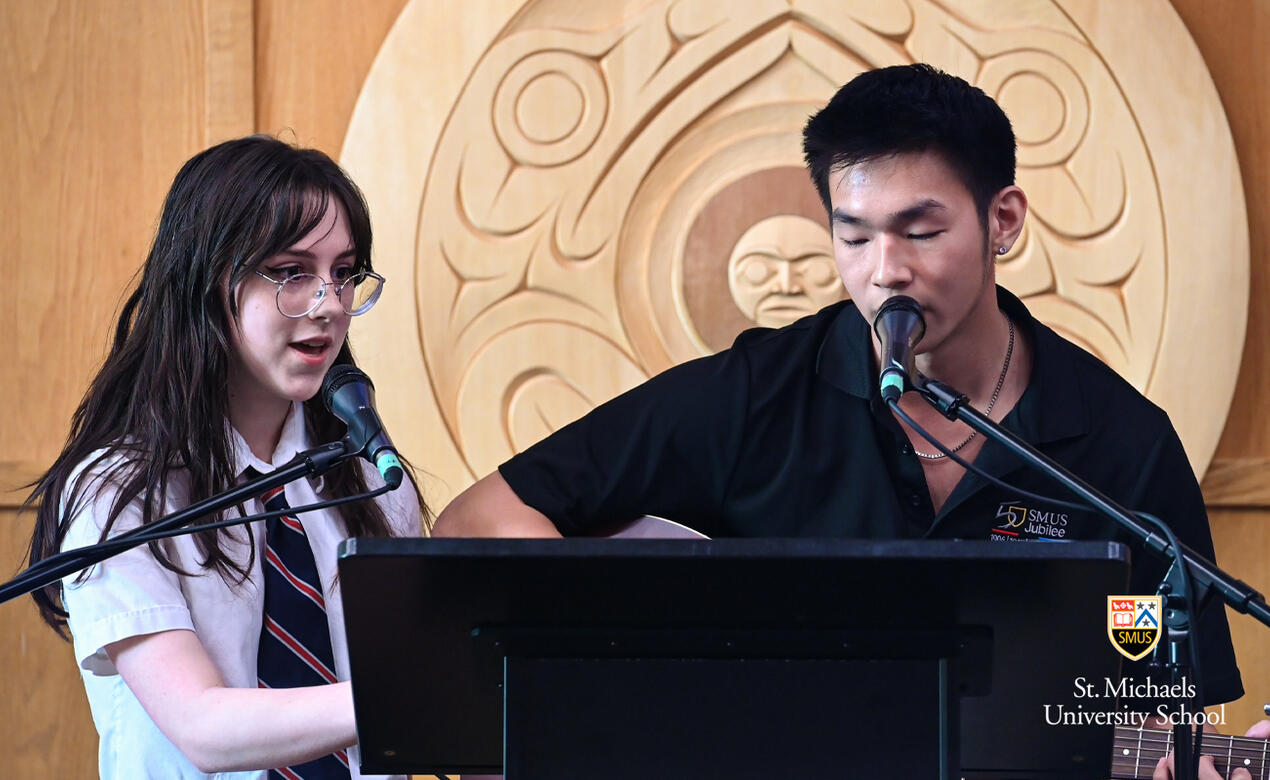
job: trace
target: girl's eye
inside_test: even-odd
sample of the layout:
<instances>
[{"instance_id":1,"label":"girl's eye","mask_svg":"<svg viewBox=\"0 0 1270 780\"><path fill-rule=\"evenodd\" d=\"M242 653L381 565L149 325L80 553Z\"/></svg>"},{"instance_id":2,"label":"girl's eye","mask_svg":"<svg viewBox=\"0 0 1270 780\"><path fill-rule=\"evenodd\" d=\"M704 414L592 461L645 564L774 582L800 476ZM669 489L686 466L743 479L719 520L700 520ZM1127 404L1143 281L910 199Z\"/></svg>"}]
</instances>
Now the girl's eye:
<instances>
[{"instance_id":1,"label":"girl's eye","mask_svg":"<svg viewBox=\"0 0 1270 780\"><path fill-rule=\"evenodd\" d=\"M305 272L300 266L293 265L268 269L268 275L277 280L283 280Z\"/></svg>"},{"instance_id":2,"label":"girl's eye","mask_svg":"<svg viewBox=\"0 0 1270 780\"><path fill-rule=\"evenodd\" d=\"M352 266L333 268L331 282L338 282L346 280L353 276L355 272L354 268Z\"/></svg>"},{"instance_id":3,"label":"girl's eye","mask_svg":"<svg viewBox=\"0 0 1270 780\"><path fill-rule=\"evenodd\" d=\"M928 240L937 236L943 232L942 230L933 231L924 233L910 233L908 237L913 240Z\"/></svg>"},{"instance_id":4,"label":"girl's eye","mask_svg":"<svg viewBox=\"0 0 1270 780\"><path fill-rule=\"evenodd\" d=\"M862 246L867 243L867 239L861 238L855 239L843 239L842 242L845 245L849 247L858 247Z\"/></svg>"}]
</instances>

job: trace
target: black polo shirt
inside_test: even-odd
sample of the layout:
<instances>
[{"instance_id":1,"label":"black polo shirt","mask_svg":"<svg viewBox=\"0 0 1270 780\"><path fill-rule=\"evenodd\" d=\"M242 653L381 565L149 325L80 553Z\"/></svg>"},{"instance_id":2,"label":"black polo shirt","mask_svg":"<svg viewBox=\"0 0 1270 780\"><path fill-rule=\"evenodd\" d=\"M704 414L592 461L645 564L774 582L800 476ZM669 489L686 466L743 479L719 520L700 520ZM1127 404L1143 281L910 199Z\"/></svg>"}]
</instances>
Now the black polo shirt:
<instances>
[{"instance_id":1,"label":"black polo shirt","mask_svg":"<svg viewBox=\"0 0 1270 780\"><path fill-rule=\"evenodd\" d=\"M1164 569L1100 515L1038 503L967 473L936 515L918 457L879 394L869 325L852 303L844 301L778 330L754 329L743 332L727 350L670 369L605 404L503 464L500 472L524 503L549 516L565 535L584 533L612 521L647 514L670 518L714 537L948 538L1007 541L1034 539L1120 540L1130 544L1135 556L1129 593L1154 593ZM1161 516L1199 555L1214 556L1202 494L1168 416L1102 363L1034 319L1018 299L999 288L997 301L1034 346L1030 384L1002 424L1123 506ZM1223 608L1205 609L1201 632L1207 702L1233 701L1243 693ZM993 441L987 441L974 462L980 468L1021 489L1073 502L1061 487L1028 468Z\"/></svg>"}]
</instances>

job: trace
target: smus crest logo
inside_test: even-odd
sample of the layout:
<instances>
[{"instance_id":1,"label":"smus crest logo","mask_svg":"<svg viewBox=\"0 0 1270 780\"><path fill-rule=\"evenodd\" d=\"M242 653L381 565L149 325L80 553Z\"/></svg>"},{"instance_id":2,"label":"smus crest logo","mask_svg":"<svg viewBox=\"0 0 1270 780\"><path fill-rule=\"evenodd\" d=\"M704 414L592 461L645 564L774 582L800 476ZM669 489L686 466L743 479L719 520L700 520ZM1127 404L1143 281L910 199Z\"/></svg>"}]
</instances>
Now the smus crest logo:
<instances>
[{"instance_id":1,"label":"smus crest logo","mask_svg":"<svg viewBox=\"0 0 1270 780\"><path fill-rule=\"evenodd\" d=\"M999 503L995 518L995 526L990 530L989 539L993 541L1016 541L1027 540L1050 541L1065 541L1069 530L1069 516L1066 512L1029 507L1020 500L1010 500Z\"/></svg>"},{"instance_id":2,"label":"smus crest logo","mask_svg":"<svg viewBox=\"0 0 1270 780\"><path fill-rule=\"evenodd\" d=\"M1154 649L1161 636L1160 618L1162 606L1161 596L1108 595L1108 613L1107 620L1108 636L1113 646L1129 660L1138 660Z\"/></svg>"}]
</instances>

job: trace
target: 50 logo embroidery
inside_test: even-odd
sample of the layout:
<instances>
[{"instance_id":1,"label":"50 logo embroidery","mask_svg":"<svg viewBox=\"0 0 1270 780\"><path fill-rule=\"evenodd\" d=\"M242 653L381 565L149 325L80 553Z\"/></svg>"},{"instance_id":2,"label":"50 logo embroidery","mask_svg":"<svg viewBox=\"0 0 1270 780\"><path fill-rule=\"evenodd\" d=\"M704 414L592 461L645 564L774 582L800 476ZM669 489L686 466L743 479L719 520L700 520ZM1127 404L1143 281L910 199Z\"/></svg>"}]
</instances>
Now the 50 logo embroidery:
<instances>
[{"instance_id":1,"label":"50 logo embroidery","mask_svg":"<svg viewBox=\"0 0 1270 780\"><path fill-rule=\"evenodd\" d=\"M995 517L997 525L990 530L990 540L1020 540L1063 541L1068 534L1069 514L1062 512L1029 507L1016 501L1006 501L999 505Z\"/></svg>"}]
</instances>

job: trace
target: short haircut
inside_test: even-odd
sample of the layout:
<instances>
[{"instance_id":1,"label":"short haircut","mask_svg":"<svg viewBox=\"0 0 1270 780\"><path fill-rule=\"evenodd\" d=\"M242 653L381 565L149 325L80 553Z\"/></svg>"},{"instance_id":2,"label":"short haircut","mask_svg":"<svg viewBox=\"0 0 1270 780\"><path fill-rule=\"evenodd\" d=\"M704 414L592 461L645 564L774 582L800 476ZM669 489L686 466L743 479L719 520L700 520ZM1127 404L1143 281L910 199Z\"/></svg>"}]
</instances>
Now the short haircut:
<instances>
[{"instance_id":1,"label":"short haircut","mask_svg":"<svg viewBox=\"0 0 1270 780\"><path fill-rule=\"evenodd\" d=\"M843 86L826 106L809 119L802 134L806 166L828 213L832 210L828 179L832 172L859 163L900 154L932 151L941 155L971 193L982 222L995 193L1014 183L1016 142L1009 120L999 106L981 90L962 79L923 63L882 68L862 73Z\"/></svg>"}]
</instances>

